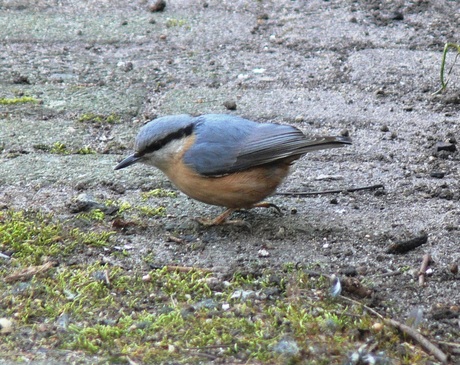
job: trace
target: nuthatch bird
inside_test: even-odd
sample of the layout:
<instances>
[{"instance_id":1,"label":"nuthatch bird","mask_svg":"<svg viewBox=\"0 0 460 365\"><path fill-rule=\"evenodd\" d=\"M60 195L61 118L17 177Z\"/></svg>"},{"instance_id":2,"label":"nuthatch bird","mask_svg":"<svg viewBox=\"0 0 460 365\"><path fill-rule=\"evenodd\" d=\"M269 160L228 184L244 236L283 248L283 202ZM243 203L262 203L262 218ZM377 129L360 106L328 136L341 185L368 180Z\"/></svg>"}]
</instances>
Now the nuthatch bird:
<instances>
[{"instance_id":1,"label":"nuthatch bird","mask_svg":"<svg viewBox=\"0 0 460 365\"><path fill-rule=\"evenodd\" d=\"M161 170L180 190L193 199L209 204L226 207L226 211L213 220L200 220L205 225L217 225L225 222L229 215L237 209L274 206L261 201L274 192L288 174L290 165L307 152L343 146L352 143L349 137L315 137L307 136L293 126L268 123L258 123L232 115L218 114L209 114L196 117L185 115L164 116L151 121L141 128L135 142L135 153L126 158L116 166L115 170L121 169L138 162L153 166Z\"/></svg>"}]
</instances>

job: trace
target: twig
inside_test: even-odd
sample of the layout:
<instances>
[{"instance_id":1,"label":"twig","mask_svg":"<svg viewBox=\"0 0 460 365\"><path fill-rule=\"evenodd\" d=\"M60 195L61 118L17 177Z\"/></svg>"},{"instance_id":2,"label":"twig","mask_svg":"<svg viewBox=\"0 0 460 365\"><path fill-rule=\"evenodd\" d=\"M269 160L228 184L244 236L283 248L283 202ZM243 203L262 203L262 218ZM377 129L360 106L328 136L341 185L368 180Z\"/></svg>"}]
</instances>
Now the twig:
<instances>
[{"instance_id":1,"label":"twig","mask_svg":"<svg viewBox=\"0 0 460 365\"><path fill-rule=\"evenodd\" d=\"M428 239L428 235L424 232L423 234L419 236L406 241L403 241L392 244L386 251L386 253L393 254L403 254L416 248L426 243Z\"/></svg>"},{"instance_id":2,"label":"twig","mask_svg":"<svg viewBox=\"0 0 460 365\"><path fill-rule=\"evenodd\" d=\"M174 242L180 244L184 244L186 241L184 239L174 236L170 234L169 233L166 237L168 242L169 241Z\"/></svg>"},{"instance_id":3,"label":"twig","mask_svg":"<svg viewBox=\"0 0 460 365\"><path fill-rule=\"evenodd\" d=\"M12 274L4 278L4 281L7 283L18 281L23 281L27 280L31 278L35 275L41 274L47 271L51 268L57 265L57 263L55 262L51 262L51 261L39 266L32 266L19 271Z\"/></svg>"},{"instance_id":4,"label":"twig","mask_svg":"<svg viewBox=\"0 0 460 365\"><path fill-rule=\"evenodd\" d=\"M460 348L460 343L456 343L444 341L437 341L437 343L443 345L451 347Z\"/></svg>"},{"instance_id":5,"label":"twig","mask_svg":"<svg viewBox=\"0 0 460 365\"><path fill-rule=\"evenodd\" d=\"M107 286L110 286L111 285L109 276L109 272L108 270L104 270L104 279Z\"/></svg>"},{"instance_id":6,"label":"twig","mask_svg":"<svg viewBox=\"0 0 460 365\"><path fill-rule=\"evenodd\" d=\"M426 351L430 353L439 361L446 365L449 357L441 350L422 335L414 329L397 321L392 319L388 319L384 317L379 313L373 309L359 302L347 297L341 296L341 298L353 303L361 306L369 312L381 319L385 323L397 329L403 333L410 337L417 343L421 345Z\"/></svg>"},{"instance_id":7,"label":"twig","mask_svg":"<svg viewBox=\"0 0 460 365\"><path fill-rule=\"evenodd\" d=\"M172 272L175 271L187 273L192 271L196 271L205 273L209 273L213 272L212 270L203 268L191 267L182 266L168 265L169 266L164 266L168 272Z\"/></svg>"},{"instance_id":8,"label":"twig","mask_svg":"<svg viewBox=\"0 0 460 365\"><path fill-rule=\"evenodd\" d=\"M412 328L406 325L394 320L390 319L385 319L385 323L387 323L396 328L413 339L415 341L421 345L426 351L430 353L438 360L442 363L446 364L448 360L448 356L441 350L418 332Z\"/></svg>"},{"instance_id":9,"label":"twig","mask_svg":"<svg viewBox=\"0 0 460 365\"><path fill-rule=\"evenodd\" d=\"M423 257L422 263L418 274L419 280L419 286L424 286L425 284L425 280L427 268L429 264L431 261L431 257L429 254L425 254Z\"/></svg>"},{"instance_id":10,"label":"twig","mask_svg":"<svg viewBox=\"0 0 460 365\"><path fill-rule=\"evenodd\" d=\"M391 272L383 273L375 276L377 277L381 277L381 278L385 277L389 277L401 275L403 273L400 271L389 271Z\"/></svg>"},{"instance_id":11,"label":"twig","mask_svg":"<svg viewBox=\"0 0 460 365\"><path fill-rule=\"evenodd\" d=\"M294 192L290 191L286 192L279 192L275 193L278 195L291 196L308 196L313 195L334 194L346 192L355 192L357 191L368 190L385 189L383 184L377 184L375 185L368 186L362 187L350 188L346 189L328 190L321 191L305 192Z\"/></svg>"}]
</instances>

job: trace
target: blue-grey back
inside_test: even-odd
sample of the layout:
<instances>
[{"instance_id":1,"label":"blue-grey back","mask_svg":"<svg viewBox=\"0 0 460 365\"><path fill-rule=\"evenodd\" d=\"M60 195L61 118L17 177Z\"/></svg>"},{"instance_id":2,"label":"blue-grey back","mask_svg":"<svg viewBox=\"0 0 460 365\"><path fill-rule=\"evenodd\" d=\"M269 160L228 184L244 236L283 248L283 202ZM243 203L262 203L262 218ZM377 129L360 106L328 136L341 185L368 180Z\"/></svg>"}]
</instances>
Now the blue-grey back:
<instances>
[{"instance_id":1,"label":"blue-grey back","mask_svg":"<svg viewBox=\"0 0 460 365\"><path fill-rule=\"evenodd\" d=\"M210 114L197 117L194 131L195 143L184 156L184 162L192 167L202 175L220 175L242 170L278 160L291 154L289 144L294 142L305 141L305 137L301 131L291 126L267 123L257 123L237 116L217 114Z\"/></svg>"}]
</instances>

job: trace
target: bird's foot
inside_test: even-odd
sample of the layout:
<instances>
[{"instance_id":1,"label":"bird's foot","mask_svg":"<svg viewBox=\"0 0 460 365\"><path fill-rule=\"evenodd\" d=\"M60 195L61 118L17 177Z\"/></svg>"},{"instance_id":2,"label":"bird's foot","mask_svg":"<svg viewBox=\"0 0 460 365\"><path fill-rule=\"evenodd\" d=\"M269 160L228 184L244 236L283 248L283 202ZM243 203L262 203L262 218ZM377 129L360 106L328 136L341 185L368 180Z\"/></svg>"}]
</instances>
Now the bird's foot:
<instances>
[{"instance_id":1,"label":"bird's foot","mask_svg":"<svg viewBox=\"0 0 460 365\"><path fill-rule=\"evenodd\" d=\"M280 208L276 205L272 203L266 202L265 201L263 202L257 203L252 206L251 208L255 208L259 207L264 208L275 208L277 212L281 215L282 215L282 212Z\"/></svg>"},{"instance_id":2,"label":"bird's foot","mask_svg":"<svg viewBox=\"0 0 460 365\"><path fill-rule=\"evenodd\" d=\"M236 210L234 209L228 209L214 219L200 218L202 217L195 218L196 221L205 226L214 226L223 224L226 222L228 217Z\"/></svg>"},{"instance_id":3,"label":"bird's foot","mask_svg":"<svg viewBox=\"0 0 460 365\"><path fill-rule=\"evenodd\" d=\"M196 221L202 225L207 227L221 225L233 225L242 226L247 228L250 229L252 228L250 224L242 220L229 220L228 218L233 212L237 210L238 209L228 209L214 219L209 219L198 217L200 218L195 218Z\"/></svg>"},{"instance_id":4,"label":"bird's foot","mask_svg":"<svg viewBox=\"0 0 460 365\"><path fill-rule=\"evenodd\" d=\"M239 219L235 220L229 220L228 218L233 212L239 210L234 208L230 208L226 210L221 214L213 219L208 219L200 217L194 219L197 221L197 222L206 227L222 225L224 224L242 226L247 228L251 230L252 226L247 222ZM280 215L282 215L281 209L276 205L272 203L266 202L262 202L251 205L251 209L260 207L263 208L275 208Z\"/></svg>"}]
</instances>

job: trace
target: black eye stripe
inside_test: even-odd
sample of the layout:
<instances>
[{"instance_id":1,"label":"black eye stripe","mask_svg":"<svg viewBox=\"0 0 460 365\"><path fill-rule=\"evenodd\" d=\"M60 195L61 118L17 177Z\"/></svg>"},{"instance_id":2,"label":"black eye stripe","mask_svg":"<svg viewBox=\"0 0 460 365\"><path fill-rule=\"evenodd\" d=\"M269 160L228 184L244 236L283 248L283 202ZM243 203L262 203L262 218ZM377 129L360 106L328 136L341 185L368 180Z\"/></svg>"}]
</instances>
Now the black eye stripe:
<instances>
[{"instance_id":1,"label":"black eye stripe","mask_svg":"<svg viewBox=\"0 0 460 365\"><path fill-rule=\"evenodd\" d=\"M157 140L150 144L145 147L142 151L138 151L138 155L143 155L149 153L157 151L172 141L186 137L192 134L194 128L194 124L191 124L175 132L170 134L159 140Z\"/></svg>"}]
</instances>

